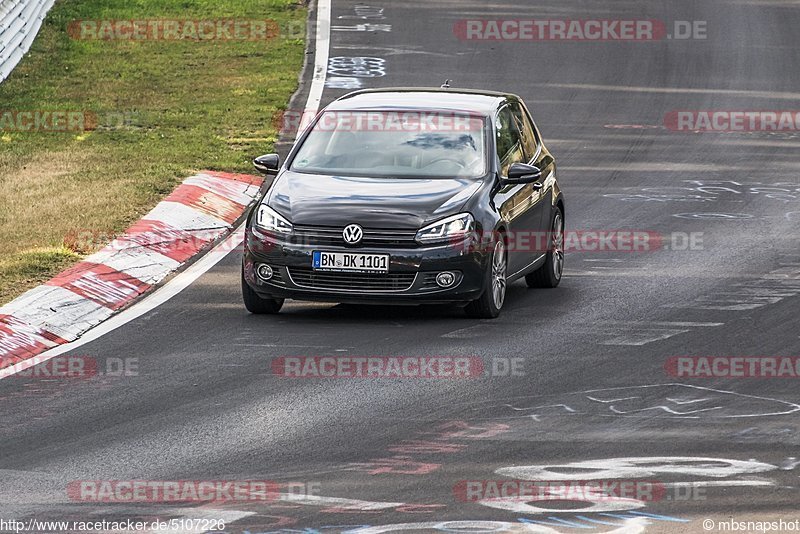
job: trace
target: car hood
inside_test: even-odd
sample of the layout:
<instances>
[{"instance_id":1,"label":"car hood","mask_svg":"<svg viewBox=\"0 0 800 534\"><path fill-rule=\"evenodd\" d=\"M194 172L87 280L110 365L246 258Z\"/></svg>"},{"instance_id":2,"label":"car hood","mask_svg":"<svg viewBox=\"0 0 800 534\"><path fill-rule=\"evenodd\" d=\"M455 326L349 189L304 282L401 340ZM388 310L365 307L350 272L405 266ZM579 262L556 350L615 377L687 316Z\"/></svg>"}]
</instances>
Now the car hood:
<instances>
[{"instance_id":1,"label":"car hood","mask_svg":"<svg viewBox=\"0 0 800 534\"><path fill-rule=\"evenodd\" d=\"M466 202L479 188L482 183L480 179L438 179L353 177L307 174L284 171L272 187L267 203L297 225L342 226L353 223L372 228L418 228L427 223L459 211Z\"/></svg>"}]
</instances>

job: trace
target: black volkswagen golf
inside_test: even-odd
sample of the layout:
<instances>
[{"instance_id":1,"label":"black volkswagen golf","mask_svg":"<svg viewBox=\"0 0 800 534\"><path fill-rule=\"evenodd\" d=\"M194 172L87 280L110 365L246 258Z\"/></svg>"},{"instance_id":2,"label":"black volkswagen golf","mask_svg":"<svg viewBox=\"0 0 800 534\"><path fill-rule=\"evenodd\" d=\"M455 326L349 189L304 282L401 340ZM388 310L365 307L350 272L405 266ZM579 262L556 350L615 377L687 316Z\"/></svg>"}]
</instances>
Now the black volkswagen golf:
<instances>
[{"instance_id":1,"label":"black volkswagen golf","mask_svg":"<svg viewBox=\"0 0 800 534\"><path fill-rule=\"evenodd\" d=\"M245 306L252 313L278 313L285 299L362 303L462 303L469 317L496 318L504 304L507 284L524 276L529 287L555 288L560 283L563 267L564 200L556 180L556 165L524 103L516 95L474 90L397 88L354 92L338 99L319 113L298 139L282 166L276 153L259 157L253 162L260 172L278 175L247 219L241 284Z\"/></svg>"}]
</instances>

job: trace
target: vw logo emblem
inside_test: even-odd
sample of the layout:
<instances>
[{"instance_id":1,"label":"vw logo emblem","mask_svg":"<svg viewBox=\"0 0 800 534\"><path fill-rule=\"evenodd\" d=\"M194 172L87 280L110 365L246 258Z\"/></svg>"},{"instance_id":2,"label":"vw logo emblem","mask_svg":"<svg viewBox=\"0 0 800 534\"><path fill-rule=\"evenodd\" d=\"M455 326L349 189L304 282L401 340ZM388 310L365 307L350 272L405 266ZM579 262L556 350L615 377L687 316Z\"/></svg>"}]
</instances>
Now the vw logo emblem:
<instances>
[{"instance_id":1,"label":"vw logo emblem","mask_svg":"<svg viewBox=\"0 0 800 534\"><path fill-rule=\"evenodd\" d=\"M344 228L343 232L343 236L344 240L347 244L356 244L360 242L363 237L363 231L362 227L356 224L350 224Z\"/></svg>"}]
</instances>

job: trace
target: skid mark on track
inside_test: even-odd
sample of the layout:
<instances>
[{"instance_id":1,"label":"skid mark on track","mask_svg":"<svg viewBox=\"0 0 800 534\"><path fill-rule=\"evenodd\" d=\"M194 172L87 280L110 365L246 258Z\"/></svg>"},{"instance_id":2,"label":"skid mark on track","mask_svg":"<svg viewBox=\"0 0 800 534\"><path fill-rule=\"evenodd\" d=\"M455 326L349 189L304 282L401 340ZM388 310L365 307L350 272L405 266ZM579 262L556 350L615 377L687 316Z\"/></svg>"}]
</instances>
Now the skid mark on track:
<instances>
[{"instance_id":1,"label":"skid mark on track","mask_svg":"<svg viewBox=\"0 0 800 534\"><path fill-rule=\"evenodd\" d=\"M488 330L490 330L491 325L486 323L482 323L472 326L451 331L445 334L441 335L442 338L465 339L485 337L489 334Z\"/></svg>"},{"instance_id":2,"label":"skid mark on track","mask_svg":"<svg viewBox=\"0 0 800 534\"><path fill-rule=\"evenodd\" d=\"M641 346L658 341L661 341L682 334L691 332L694 328L705 328L723 326L725 323L715 322L649 322L641 325L628 323L618 326L623 332L606 341L600 342L601 345L622 346Z\"/></svg>"},{"instance_id":3,"label":"skid mark on track","mask_svg":"<svg viewBox=\"0 0 800 534\"><path fill-rule=\"evenodd\" d=\"M791 298L800 295L800 262L793 261L789 263L782 262L779 267L752 281L733 284L729 289L714 293L700 296L685 304L669 304L662 307L700 310L743 311L756 309L778 303L787 298Z\"/></svg>"},{"instance_id":4,"label":"skid mark on track","mask_svg":"<svg viewBox=\"0 0 800 534\"><path fill-rule=\"evenodd\" d=\"M655 321L636 322L630 321L601 321L591 326L568 327L565 331L572 334L581 334L592 335L607 338L596 342L601 345L616 346L641 346L668 339L681 334L688 333L698 328L710 328L724 326L723 322Z\"/></svg>"}]
</instances>

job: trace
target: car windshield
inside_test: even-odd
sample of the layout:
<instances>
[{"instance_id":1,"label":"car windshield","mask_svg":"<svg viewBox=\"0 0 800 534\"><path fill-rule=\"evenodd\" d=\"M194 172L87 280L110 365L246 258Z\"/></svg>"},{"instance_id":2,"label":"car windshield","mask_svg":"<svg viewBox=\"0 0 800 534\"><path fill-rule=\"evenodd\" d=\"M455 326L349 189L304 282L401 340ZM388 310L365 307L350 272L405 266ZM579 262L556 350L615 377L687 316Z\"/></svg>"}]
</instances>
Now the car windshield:
<instances>
[{"instance_id":1,"label":"car windshield","mask_svg":"<svg viewBox=\"0 0 800 534\"><path fill-rule=\"evenodd\" d=\"M485 119L480 116L445 112L345 111L328 111L322 114L296 154L291 165L292 170L305 173L396 178L474 178L486 174L486 152Z\"/></svg>"}]
</instances>

